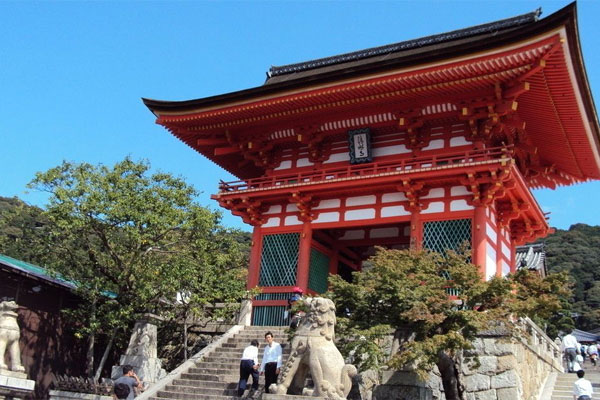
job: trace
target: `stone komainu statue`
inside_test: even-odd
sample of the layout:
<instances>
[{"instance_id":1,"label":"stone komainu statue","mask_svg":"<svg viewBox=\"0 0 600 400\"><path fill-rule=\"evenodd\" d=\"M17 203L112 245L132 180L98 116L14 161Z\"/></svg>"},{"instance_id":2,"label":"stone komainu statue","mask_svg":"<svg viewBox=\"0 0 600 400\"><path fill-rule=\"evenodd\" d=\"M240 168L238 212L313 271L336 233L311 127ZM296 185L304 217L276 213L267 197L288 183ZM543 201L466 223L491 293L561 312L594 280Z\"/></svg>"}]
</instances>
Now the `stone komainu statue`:
<instances>
[{"instance_id":1,"label":"stone komainu statue","mask_svg":"<svg viewBox=\"0 0 600 400\"><path fill-rule=\"evenodd\" d=\"M17 322L17 315L16 311L19 306L13 301L4 301L0 303L0 370L9 370L8 366L4 363L6 350L8 350L10 361L10 370L16 372L24 372L24 368L21 363L19 343L20 331Z\"/></svg>"},{"instance_id":2,"label":"stone komainu statue","mask_svg":"<svg viewBox=\"0 0 600 400\"><path fill-rule=\"evenodd\" d=\"M358 373L353 365L345 364L343 357L334 344L335 304L329 299L316 297L303 300L309 307L306 315L297 329L291 344L291 353L279 376L277 385L272 385L269 392L280 394L300 394L316 396L332 399L345 399L352 387L352 377ZM309 371L314 383L314 390L303 389L306 378Z\"/></svg>"}]
</instances>

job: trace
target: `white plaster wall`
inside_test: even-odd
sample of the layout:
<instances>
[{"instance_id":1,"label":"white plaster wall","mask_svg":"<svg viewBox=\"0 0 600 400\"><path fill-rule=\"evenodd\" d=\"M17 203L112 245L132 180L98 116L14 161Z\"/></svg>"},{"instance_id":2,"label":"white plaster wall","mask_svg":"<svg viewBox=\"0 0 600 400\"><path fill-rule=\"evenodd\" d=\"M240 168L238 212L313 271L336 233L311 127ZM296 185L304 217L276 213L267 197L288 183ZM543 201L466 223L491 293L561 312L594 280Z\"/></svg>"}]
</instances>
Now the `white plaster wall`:
<instances>
[{"instance_id":1,"label":"white plaster wall","mask_svg":"<svg viewBox=\"0 0 600 400\"><path fill-rule=\"evenodd\" d=\"M266 223L265 223L261 226L265 228L272 227L276 227L280 225L280 221L281 221L279 217L271 217L273 218L269 218Z\"/></svg>"},{"instance_id":2,"label":"white plaster wall","mask_svg":"<svg viewBox=\"0 0 600 400\"><path fill-rule=\"evenodd\" d=\"M362 209L346 211L344 215L345 220L347 221L358 220L371 219L375 218L375 209L371 208L366 208L368 209Z\"/></svg>"},{"instance_id":3,"label":"white plaster wall","mask_svg":"<svg viewBox=\"0 0 600 400\"><path fill-rule=\"evenodd\" d=\"M339 221L340 217L340 213L338 212L321 212L323 213L319 213L317 218L312 222L314 223L318 223L335 222Z\"/></svg>"},{"instance_id":4,"label":"white plaster wall","mask_svg":"<svg viewBox=\"0 0 600 400\"><path fill-rule=\"evenodd\" d=\"M374 195L367 195L369 196L365 196L351 197L347 198L345 203L347 207L354 206L366 205L375 204L376 202L376 196Z\"/></svg>"},{"instance_id":5,"label":"white plaster wall","mask_svg":"<svg viewBox=\"0 0 600 400\"><path fill-rule=\"evenodd\" d=\"M424 214L434 213L439 212L443 212L444 210L444 202L431 202L426 209L422 210L421 213Z\"/></svg>"},{"instance_id":6,"label":"white plaster wall","mask_svg":"<svg viewBox=\"0 0 600 400\"><path fill-rule=\"evenodd\" d=\"M487 280L491 279L496 273L496 251L494 247L489 243L487 243L486 248L486 255L485 276Z\"/></svg>"},{"instance_id":7,"label":"white plaster wall","mask_svg":"<svg viewBox=\"0 0 600 400\"><path fill-rule=\"evenodd\" d=\"M410 211L409 213L402 205L400 205L396 206L382 207L381 212L381 217L385 218L388 217L394 217L399 216L410 215Z\"/></svg>"}]
</instances>

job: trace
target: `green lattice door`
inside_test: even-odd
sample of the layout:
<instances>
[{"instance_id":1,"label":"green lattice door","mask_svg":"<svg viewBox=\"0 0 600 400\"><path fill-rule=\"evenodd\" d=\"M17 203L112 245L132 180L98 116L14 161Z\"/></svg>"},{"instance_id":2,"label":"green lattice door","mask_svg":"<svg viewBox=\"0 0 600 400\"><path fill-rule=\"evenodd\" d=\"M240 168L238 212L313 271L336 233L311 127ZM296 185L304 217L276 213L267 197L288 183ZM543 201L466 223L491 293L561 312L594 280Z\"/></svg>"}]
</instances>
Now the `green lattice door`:
<instances>
[{"instance_id":1,"label":"green lattice door","mask_svg":"<svg viewBox=\"0 0 600 400\"><path fill-rule=\"evenodd\" d=\"M259 286L294 286L296 282L296 278L299 246L299 233L287 233L285 234L280 234L264 235L263 240L260 268Z\"/></svg>"},{"instance_id":2,"label":"green lattice door","mask_svg":"<svg viewBox=\"0 0 600 400\"><path fill-rule=\"evenodd\" d=\"M309 275L308 287L318 293L323 293L327 291L328 287L329 261L329 257L320 251L312 247L311 251Z\"/></svg>"},{"instance_id":3,"label":"green lattice door","mask_svg":"<svg viewBox=\"0 0 600 400\"><path fill-rule=\"evenodd\" d=\"M437 221L425 222L423 225L423 249L434 251L444 256L447 250L459 250L465 243L470 250L472 241L471 219L459 219L455 220ZM449 295L458 295L455 289L449 288L446 290ZM444 277L449 280L451 278L447 272Z\"/></svg>"},{"instance_id":4,"label":"green lattice door","mask_svg":"<svg viewBox=\"0 0 600 400\"><path fill-rule=\"evenodd\" d=\"M458 250L466 242L469 250L471 246L471 219L459 219L455 220L437 221L425 222L423 225L423 248L429 250L434 251L443 255L448 250Z\"/></svg>"},{"instance_id":5,"label":"green lattice door","mask_svg":"<svg viewBox=\"0 0 600 400\"><path fill-rule=\"evenodd\" d=\"M264 236L261 256L259 282L259 286L265 287L282 286L294 286L296 283L300 233L287 233L285 234L273 234ZM253 308L252 324L259 326L287 325L290 321L285 317L286 306L275 305L271 306L257 306ZM260 294L255 300L287 300L292 293L273 293L269 294Z\"/></svg>"}]
</instances>

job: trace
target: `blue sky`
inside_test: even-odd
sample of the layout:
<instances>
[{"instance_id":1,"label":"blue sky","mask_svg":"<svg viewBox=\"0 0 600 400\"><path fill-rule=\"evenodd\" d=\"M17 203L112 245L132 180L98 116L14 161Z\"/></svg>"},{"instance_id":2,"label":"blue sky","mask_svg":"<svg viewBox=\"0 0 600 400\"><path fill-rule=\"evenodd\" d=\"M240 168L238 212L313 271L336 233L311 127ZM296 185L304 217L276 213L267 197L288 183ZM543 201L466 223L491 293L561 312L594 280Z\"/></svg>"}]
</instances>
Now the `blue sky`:
<instances>
[{"instance_id":1,"label":"blue sky","mask_svg":"<svg viewBox=\"0 0 600 400\"><path fill-rule=\"evenodd\" d=\"M36 171L46 170L66 160L110 165L126 156L149 160L154 168L181 176L203 192L199 200L203 205L218 208L209 195L217 191L218 180L235 180L231 176L180 142L154 123L154 116L142 105L141 97L165 100L186 100L220 94L261 85L270 66L303 61L453 30L529 12L542 7L544 17L567 5L568 1L437 1L204 1L56 2L0 1L0 148L2 152L2 172L0 176L0 196L17 196L31 204L44 205L44 194L25 190ZM593 182L555 190L534 191L543 210L551 212L550 224L564 230L574 223L600 224L600 214L597 210L600 182ZM600 53L596 48L600 30L600 2L593 0L578 1L578 17L584 60L595 101L600 103ZM224 211L224 224L246 229L240 219Z\"/></svg>"}]
</instances>

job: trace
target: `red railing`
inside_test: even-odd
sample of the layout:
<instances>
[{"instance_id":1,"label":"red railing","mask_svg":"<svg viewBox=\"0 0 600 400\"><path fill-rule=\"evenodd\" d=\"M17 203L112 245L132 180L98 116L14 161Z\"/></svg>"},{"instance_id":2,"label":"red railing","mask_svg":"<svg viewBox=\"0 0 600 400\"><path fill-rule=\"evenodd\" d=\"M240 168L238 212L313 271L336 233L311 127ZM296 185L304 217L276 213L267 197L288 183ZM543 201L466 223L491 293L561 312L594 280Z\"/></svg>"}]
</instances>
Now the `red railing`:
<instances>
[{"instance_id":1,"label":"red railing","mask_svg":"<svg viewBox=\"0 0 600 400\"><path fill-rule=\"evenodd\" d=\"M224 193L238 191L271 188L286 185L320 183L335 179L354 178L365 176L405 172L427 168L436 168L444 166L458 166L468 163L475 163L499 159L503 157L511 157L512 151L512 146L503 146L478 150L474 150L453 154L436 155L427 157L421 157L351 165L341 167L296 173L255 178L244 181L221 182L218 189Z\"/></svg>"}]
</instances>

